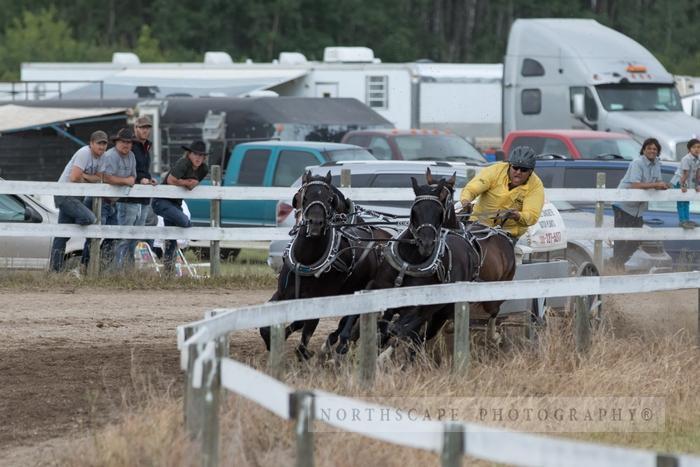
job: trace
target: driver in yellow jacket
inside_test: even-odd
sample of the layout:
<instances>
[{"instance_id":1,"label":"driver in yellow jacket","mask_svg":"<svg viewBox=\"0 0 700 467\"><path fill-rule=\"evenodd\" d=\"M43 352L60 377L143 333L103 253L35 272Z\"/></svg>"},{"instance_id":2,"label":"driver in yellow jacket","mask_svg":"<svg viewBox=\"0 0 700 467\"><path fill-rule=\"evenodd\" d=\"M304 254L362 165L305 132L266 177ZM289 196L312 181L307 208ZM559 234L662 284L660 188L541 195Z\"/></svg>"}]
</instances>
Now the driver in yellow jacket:
<instances>
[{"instance_id":1,"label":"driver in yellow jacket","mask_svg":"<svg viewBox=\"0 0 700 467\"><path fill-rule=\"evenodd\" d=\"M483 169L463 188L460 197L464 212L472 214L471 220L491 226L499 224L510 235L514 242L527 231L528 227L536 223L540 216L544 202L544 187L539 177L534 173L536 154L529 146L518 146L511 151L508 162L497 163Z\"/></svg>"}]
</instances>

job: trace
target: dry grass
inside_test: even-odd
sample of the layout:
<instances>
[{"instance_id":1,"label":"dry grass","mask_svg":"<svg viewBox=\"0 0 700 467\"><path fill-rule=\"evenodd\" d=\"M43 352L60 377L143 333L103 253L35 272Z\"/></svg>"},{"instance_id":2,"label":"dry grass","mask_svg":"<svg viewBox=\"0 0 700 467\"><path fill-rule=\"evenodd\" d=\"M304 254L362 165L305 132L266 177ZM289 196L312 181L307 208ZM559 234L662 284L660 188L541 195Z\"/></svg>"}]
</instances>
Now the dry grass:
<instances>
[{"instance_id":1,"label":"dry grass","mask_svg":"<svg viewBox=\"0 0 700 467\"><path fill-rule=\"evenodd\" d=\"M665 399L666 419L665 430L659 433L575 433L554 435L664 451L700 453L700 400L696 395L696 385L700 378L700 364L692 335L685 331L660 335L650 330L631 326L630 315L617 311L614 306L608 309L609 325L595 335L589 355L581 359L575 355L568 320L554 319L542 333L536 346L517 345L499 354L477 346L468 378L455 378L449 373L449 364L438 365L423 353L412 365L391 364L379 373L376 386L368 392L356 384L351 364L330 368L315 364L291 363L285 383L297 388L318 388L344 395L397 405L401 400L446 401L459 405L462 397L535 397L660 396ZM120 423L96 432L89 442L62 460L62 464L79 466L194 465L199 461L182 431L181 400L148 396L145 404L130 407ZM221 413L221 449L222 465L252 466L293 465L294 459L293 426L238 396L228 395ZM437 454L392 446L349 433L315 433L316 466L367 466L378 465L407 467L439 464ZM264 369L264 355L247 362Z\"/></svg>"}]
</instances>

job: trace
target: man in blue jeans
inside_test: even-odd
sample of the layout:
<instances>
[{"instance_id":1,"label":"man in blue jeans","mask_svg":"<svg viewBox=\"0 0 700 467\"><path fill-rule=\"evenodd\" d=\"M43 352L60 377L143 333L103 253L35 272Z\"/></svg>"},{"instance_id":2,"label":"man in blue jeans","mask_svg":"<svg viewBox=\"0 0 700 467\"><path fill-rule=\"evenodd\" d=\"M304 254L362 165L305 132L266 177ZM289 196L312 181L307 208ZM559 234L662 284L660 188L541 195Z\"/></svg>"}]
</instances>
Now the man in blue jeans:
<instances>
[{"instance_id":1,"label":"man in blue jeans","mask_svg":"<svg viewBox=\"0 0 700 467\"><path fill-rule=\"evenodd\" d=\"M192 191L207 175L209 170L205 160L207 155L206 144L202 141L195 141L189 146L182 146L186 153L172 167L163 180L162 184L180 186ZM182 209L182 199L167 199L153 198L152 206L155 213L163 218L165 226L191 227L191 222ZM174 270L174 262L177 245L177 240L165 240L164 263L165 274L172 274Z\"/></svg>"},{"instance_id":2,"label":"man in blue jeans","mask_svg":"<svg viewBox=\"0 0 700 467\"><path fill-rule=\"evenodd\" d=\"M108 141L107 134L102 131L94 131L91 136L89 144L80 148L72 157L66 165L58 181L62 183L101 183L103 176L103 162L101 158L107 147ZM96 217L85 203L81 197L63 196L54 196L55 204L59 210L58 224L65 224L73 223L81 225L89 225L96 222ZM55 237L52 243L50 262L50 270L56 272L62 271L66 245L69 238Z\"/></svg>"}]
</instances>

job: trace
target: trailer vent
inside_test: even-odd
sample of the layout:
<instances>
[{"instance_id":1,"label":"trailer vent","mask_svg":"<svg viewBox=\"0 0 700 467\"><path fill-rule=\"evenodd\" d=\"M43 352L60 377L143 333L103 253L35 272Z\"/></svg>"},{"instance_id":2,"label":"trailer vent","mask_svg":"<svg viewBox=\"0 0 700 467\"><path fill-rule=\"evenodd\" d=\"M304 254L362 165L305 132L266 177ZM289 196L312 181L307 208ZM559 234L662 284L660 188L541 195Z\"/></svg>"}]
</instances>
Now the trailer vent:
<instances>
[{"instance_id":1,"label":"trailer vent","mask_svg":"<svg viewBox=\"0 0 700 467\"><path fill-rule=\"evenodd\" d=\"M366 104L373 109L384 110L388 109L388 76L385 75L381 76L366 76Z\"/></svg>"}]
</instances>

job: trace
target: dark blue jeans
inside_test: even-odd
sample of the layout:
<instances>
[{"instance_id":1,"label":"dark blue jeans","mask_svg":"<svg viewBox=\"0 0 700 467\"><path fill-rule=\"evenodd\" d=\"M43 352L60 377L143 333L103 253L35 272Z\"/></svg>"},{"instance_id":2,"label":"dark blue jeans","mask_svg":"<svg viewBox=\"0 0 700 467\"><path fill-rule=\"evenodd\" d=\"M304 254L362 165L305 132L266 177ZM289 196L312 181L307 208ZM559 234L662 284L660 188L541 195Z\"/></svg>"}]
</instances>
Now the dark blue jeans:
<instances>
[{"instance_id":1,"label":"dark blue jeans","mask_svg":"<svg viewBox=\"0 0 700 467\"><path fill-rule=\"evenodd\" d=\"M162 217L164 221L164 226L191 227L191 223L189 218L184 213L181 206L181 202L175 202L169 199L152 199L152 205L154 213ZM174 259L177 248L177 240L165 240L165 250L163 256L163 261L166 272L170 273L174 272Z\"/></svg>"},{"instance_id":2,"label":"dark blue jeans","mask_svg":"<svg viewBox=\"0 0 700 467\"><path fill-rule=\"evenodd\" d=\"M118 220L117 216L116 203L111 203L103 199L101 210L101 225L118 225ZM115 239L104 239L101 244L100 248L102 263L106 266L110 265L114 257ZM87 238L85 242L81 258L81 264L88 265L90 256L89 247L91 239ZM84 201L85 205L92 207L92 197L86 197Z\"/></svg>"},{"instance_id":3,"label":"dark blue jeans","mask_svg":"<svg viewBox=\"0 0 700 467\"><path fill-rule=\"evenodd\" d=\"M95 223L96 219L90 208L86 205L82 199L74 197L55 196L54 201L59 210L58 224L70 224L89 225ZM50 263L50 270L57 272L62 271L66 245L70 238L56 237L53 241L51 250Z\"/></svg>"}]
</instances>

